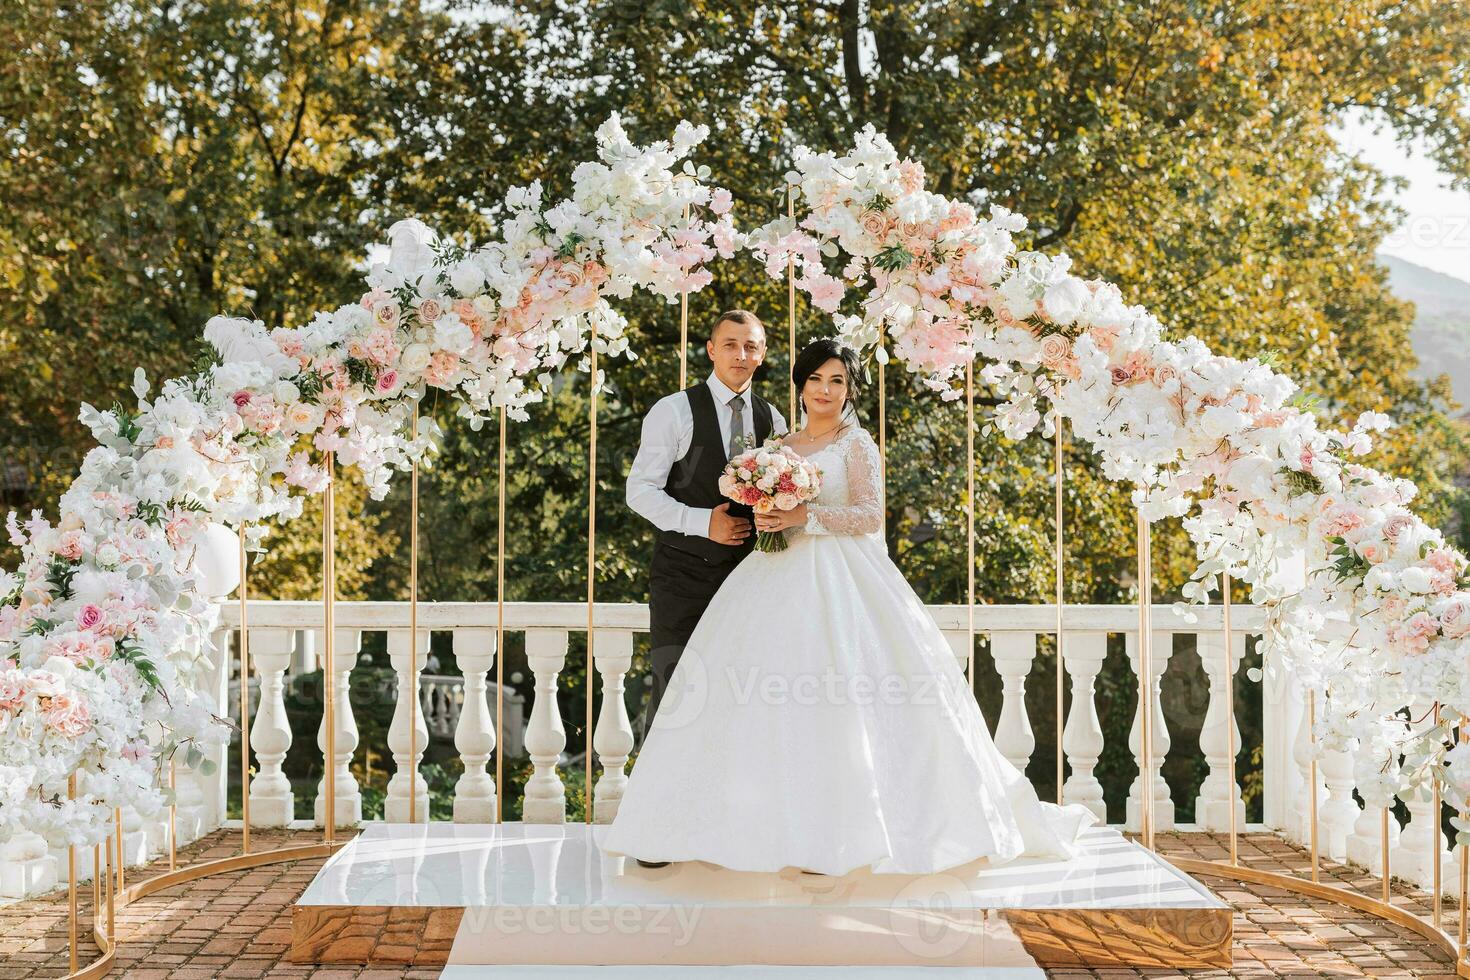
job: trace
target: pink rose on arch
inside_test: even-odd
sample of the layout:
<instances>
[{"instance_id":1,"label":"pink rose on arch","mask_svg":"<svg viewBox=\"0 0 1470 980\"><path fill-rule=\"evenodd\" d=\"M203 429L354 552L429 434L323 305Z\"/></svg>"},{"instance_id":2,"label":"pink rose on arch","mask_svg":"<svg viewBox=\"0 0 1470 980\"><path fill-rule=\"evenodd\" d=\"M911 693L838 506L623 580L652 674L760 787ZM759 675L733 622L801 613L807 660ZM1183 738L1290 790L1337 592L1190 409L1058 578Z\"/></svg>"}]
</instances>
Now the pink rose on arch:
<instances>
[{"instance_id":1,"label":"pink rose on arch","mask_svg":"<svg viewBox=\"0 0 1470 980\"><path fill-rule=\"evenodd\" d=\"M1459 563L1453 552L1442 548L1435 548L1425 556L1423 563L1436 572L1453 573L1458 571Z\"/></svg>"},{"instance_id":2,"label":"pink rose on arch","mask_svg":"<svg viewBox=\"0 0 1470 980\"><path fill-rule=\"evenodd\" d=\"M424 378L427 383L436 387L448 387L453 381L459 370L460 360L452 351L434 351L431 357L430 362L424 372Z\"/></svg>"},{"instance_id":3,"label":"pink rose on arch","mask_svg":"<svg viewBox=\"0 0 1470 980\"><path fill-rule=\"evenodd\" d=\"M234 393L231 399L236 408L240 409L250 404L253 396L251 392L247 390L241 390Z\"/></svg>"},{"instance_id":4,"label":"pink rose on arch","mask_svg":"<svg viewBox=\"0 0 1470 980\"><path fill-rule=\"evenodd\" d=\"M92 634L84 632L69 634L56 640L50 640L46 643L45 652L48 656L58 656L80 665L92 659L103 659L98 653L98 646Z\"/></svg>"},{"instance_id":5,"label":"pink rose on arch","mask_svg":"<svg viewBox=\"0 0 1470 980\"><path fill-rule=\"evenodd\" d=\"M64 532L60 537L54 553L60 557L73 561L80 560L83 553L81 532L76 530Z\"/></svg>"},{"instance_id":6,"label":"pink rose on arch","mask_svg":"<svg viewBox=\"0 0 1470 980\"><path fill-rule=\"evenodd\" d=\"M395 327L399 320L401 311L397 303L389 300L377 303L373 309L374 318L379 325L387 327Z\"/></svg>"},{"instance_id":7,"label":"pink rose on arch","mask_svg":"<svg viewBox=\"0 0 1470 980\"><path fill-rule=\"evenodd\" d=\"M1443 634L1449 639L1458 639L1470 634L1470 601L1463 597L1458 597L1447 605L1440 615L1440 624Z\"/></svg>"},{"instance_id":8,"label":"pink rose on arch","mask_svg":"<svg viewBox=\"0 0 1470 980\"><path fill-rule=\"evenodd\" d=\"M24 697L25 687L22 673L17 669L11 668L0 671L0 710L9 710L17 708L21 705Z\"/></svg>"},{"instance_id":9,"label":"pink rose on arch","mask_svg":"<svg viewBox=\"0 0 1470 980\"><path fill-rule=\"evenodd\" d=\"M102 609L95 604L89 603L78 609L75 615L75 621L80 629L94 631L99 630L105 619Z\"/></svg>"},{"instance_id":10,"label":"pink rose on arch","mask_svg":"<svg viewBox=\"0 0 1470 980\"><path fill-rule=\"evenodd\" d=\"M961 230L969 227L975 223L976 217L974 210L969 204L962 202L950 202L948 213L941 221L940 228L941 232Z\"/></svg>"},{"instance_id":11,"label":"pink rose on arch","mask_svg":"<svg viewBox=\"0 0 1470 980\"><path fill-rule=\"evenodd\" d=\"M1117 326L1093 326L1086 331L1098 349L1104 353L1110 353L1114 347L1120 331Z\"/></svg>"},{"instance_id":12,"label":"pink rose on arch","mask_svg":"<svg viewBox=\"0 0 1470 980\"><path fill-rule=\"evenodd\" d=\"M375 386L376 392L381 395L385 395L396 391L399 381L399 376L396 370L390 369L380 373L377 378Z\"/></svg>"},{"instance_id":13,"label":"pink rose on arch","mask_svg":"<svg viewBox=\"0 0 1470 980\"><path fill-rule=\"evenodd\" d=\"M46 724L63 736L70 737L77 737L86 733L91 727L90 713L84 701L72 692L61 691L51 695L47 701L43 716Z\"/></svg>"},{"instance_id":14,"label":"pink rose on arch","mask_svg":"<svg viewBox=\"0 0 1470 980\"><path fill-rule=\"evenodd\" d=\"M1401 619L1407 610L1407 600L1398 595L1390 595L1383 600L1379 610L1382 615L1390 619Z\"/></svg>"},{"instance_id":15,"label":"pink rose on arch","mask_svg":"<svg viewBox=\"0 0 1470 980\"><path fill-rule=\"evenodd\" d=\"M904 193L909 194L915 193L923 188L925 172L923 166L916 161L906 159L899 163L898 167L900 183Z\"/></svg>"},{"instance_id":16,"label":"pink rose on arch","mask_svg":"<svg viewBox=\"0 0 1470 980\"><path fill-rule=\"evenodd\" d=\"M1041 346L1041 358L1044 365L1052 370L1059 367L1064 359L1071 354L1071 344L1066 338L1059 334L1051 334L1042 339Z\"/></svg>"},{"instance_id":17,"label":"pink rose on arch","mask_svg":"<svg viewBox=\"0 0 1470 980\"><path fill-rule=\"evenodd\" d=\"M1397 514L1388 518L1384 523L1380 532L1383 538L1390 542L1396 543L1400 535L1412 525L1413 521L1411 516L1403 514Z\"/></svg>"},{"instance_id":18,"label":"pink rose on arch","mask_svg":"<svg viewBox=\"0 0 1470 980\"><path fill-rule=\"evenodd\" d=\"M1357 508L1346 505L1337 505L1329 510L1324 523L1324 533L1330 536L1345 536L1353 530L1363 526L1364 522L1363 514Z\"/></svg>"},{"instance_id":19,"label":"pink rose on arch","mask_svg":"<svg viewBox=\"0 0 1470 980\"><path fill-rule=\"evenodd\" d=\"M1410 652L1421 653L1428 649L1430 639L1438 633L1439 628L1438 619L1421 610L1404 622L1399 633L1399 639ZM1394 630L1390 630L1391 637Z\"/></svg>"},{"instance_id":20,"label":"pink rose on arch","mask_svg":"<svg viewBox=\"0 0 1470 980\"><path fill-rule=\"evenodd\" d=\"M858 221L863 232L873 238L882 241L886 236L892 225L892 221L885 212L871 209L866 209L859 214Z\"/></svg>"},{"instance_id":21,"label":"pink rose on arch","mask_svg":"<svg viewBox=\"0 0 1470 980\"><path fill-rule=\"evenodd\" d=\"M438 320L444 314L444 308L438 299L433 297L426 297L420 301L417 311L419 319L425 323L431 323Z\"/></svg>"},{"instance_id":22,"label":"pink rose on arch","mask_svg":"<svg viewBox=\"0 0 1470 980\"><path fill-rule=\"evenodd\" d=\"M1128 383L1133 379L1129 369L1121 365L1114 365L1110 367L1110 373L1113 384L1118 385L1123 385Z\"/></svg>"}]
</instances>

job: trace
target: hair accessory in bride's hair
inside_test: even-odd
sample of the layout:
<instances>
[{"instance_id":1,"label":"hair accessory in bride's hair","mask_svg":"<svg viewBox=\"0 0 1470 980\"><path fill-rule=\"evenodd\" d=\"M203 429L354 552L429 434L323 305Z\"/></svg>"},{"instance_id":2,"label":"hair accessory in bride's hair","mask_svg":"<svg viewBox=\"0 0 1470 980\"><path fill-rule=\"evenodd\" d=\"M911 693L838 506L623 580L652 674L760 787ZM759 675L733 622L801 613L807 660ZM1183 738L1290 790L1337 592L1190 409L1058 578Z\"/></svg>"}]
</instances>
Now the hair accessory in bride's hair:
<instances>
[{"instance_id":1,"label":"hair accessory in bride's hair","mask_svg":"<svg viewBox=\"0 0 1470 980\"><path fill-rule=\"evenodd\" d=\"M866 384L871 383L873 379L867 361L863 356L863 350L853 344L841 334L836 334L818 339L829 340L842 350L851 352L854 356L854 361L860 366L862 374L862 381Z\"/></svg>"}]
</instances>

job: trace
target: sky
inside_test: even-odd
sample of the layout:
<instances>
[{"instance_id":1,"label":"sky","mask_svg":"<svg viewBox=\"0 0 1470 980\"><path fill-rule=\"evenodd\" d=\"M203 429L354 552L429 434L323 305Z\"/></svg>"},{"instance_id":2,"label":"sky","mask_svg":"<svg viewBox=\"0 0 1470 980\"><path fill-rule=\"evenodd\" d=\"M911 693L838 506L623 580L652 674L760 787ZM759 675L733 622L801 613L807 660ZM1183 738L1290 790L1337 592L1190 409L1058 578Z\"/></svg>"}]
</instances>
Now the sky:
<instances>
[{"instance_id":1,"label":"sky","mask_svg":"<svg viewBox=\"0 0 1470 980\"><path fill-rule=\"evenodd\" d=\"M1449 190L1446 179L1424 152L1397 144L1390 129L1375 134L1369 121L1362 116L1338 130L1339 143L1346 149L1386 173L1406 178L1410 183L1395 201L1408 214L1403 224L1385 240L1380 251L1470 282L1470 192Z\"/></svg>"}]
</instances>

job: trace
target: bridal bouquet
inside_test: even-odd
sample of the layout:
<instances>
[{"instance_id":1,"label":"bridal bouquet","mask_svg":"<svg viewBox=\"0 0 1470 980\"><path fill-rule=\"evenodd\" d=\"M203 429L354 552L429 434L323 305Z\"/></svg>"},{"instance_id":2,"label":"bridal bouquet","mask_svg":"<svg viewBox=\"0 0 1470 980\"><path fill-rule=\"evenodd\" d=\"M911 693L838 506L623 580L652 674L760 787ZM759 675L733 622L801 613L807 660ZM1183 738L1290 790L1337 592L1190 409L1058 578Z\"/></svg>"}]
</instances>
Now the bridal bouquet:
<instances>
[{"instance_id":1,"label":"bridal bouquet","mask_svg":"<svg viewBox=\"0 0 1470 980\"><path fill-rule=\"evenodd\" d=\"M751 507L759 515L775 510L789 511L817 496L820 489L821 474L817 467L791 449L771 439L762 447L750 449L731 458L728 462L719 482L720 492L729 499ZM783 551L787 546L783 532L757 532L756 549L765 552Z\"/></svg>"}]
</instances>

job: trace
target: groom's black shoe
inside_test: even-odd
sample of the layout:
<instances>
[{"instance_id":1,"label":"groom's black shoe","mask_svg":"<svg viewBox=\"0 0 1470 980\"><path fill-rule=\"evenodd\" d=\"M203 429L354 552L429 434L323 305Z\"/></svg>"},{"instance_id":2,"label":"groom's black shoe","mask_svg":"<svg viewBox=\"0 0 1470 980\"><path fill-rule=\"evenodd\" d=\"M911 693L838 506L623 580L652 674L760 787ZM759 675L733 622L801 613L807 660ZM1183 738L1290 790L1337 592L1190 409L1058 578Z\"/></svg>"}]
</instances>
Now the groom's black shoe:
<instances>
[{"instance_id":1,"label":"groom's black shoe","mask_svg":"<svg viewBox=\"0 0 1470 980\"><path fill-rule=\"evenodd\" d=\"M805 869L801 869L801 873L807 874L827 876L827 873Z\"/></svg>"},{"instance_id":2,"label":"groom's black shoe","mask_svg":"<svg viewBox=\"0 0 1470 980\"><path fill-rule=\"evenodd\" d=\"M658 868L666 866L671 862L665 861L649 861L642 859L636 859L637 863L641 866L649 868Z\"/></svg>"}]
</instances>

